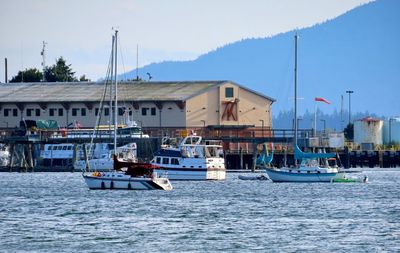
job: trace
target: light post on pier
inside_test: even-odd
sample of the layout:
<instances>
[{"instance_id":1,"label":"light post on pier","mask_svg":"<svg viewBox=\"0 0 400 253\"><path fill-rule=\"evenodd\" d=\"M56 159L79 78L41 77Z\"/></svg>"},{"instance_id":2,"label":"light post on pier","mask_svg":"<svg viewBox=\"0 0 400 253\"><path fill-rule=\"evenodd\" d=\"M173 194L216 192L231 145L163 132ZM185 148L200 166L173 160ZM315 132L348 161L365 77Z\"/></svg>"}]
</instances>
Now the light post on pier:
<instances>
[{"instance_id":1,"label":"light post on pier","mask_svg":"<svg viewBox=\"0 0 400 253\"><path fill-rule=\"evenodd\" d=\"M204 137L205 129L205 122L206 124L205 120L201 120L201 121L203 124L202 134Z\"/></svg>"},{"instance_id":2,"label":"light post on pier","mask_svg":"<svg viewBox=\"0 0 400 253\"><path fill-rule=\"evenodd\" d=\"M349 94L349 120L348 124L352 123L351 122L351 94L355 92L351 90L348 90L345 92Z\"/></svg>"},{"instance_id":3,"label":"light post on pier","mask_svg":"<svg viewBox=\"0 0 400 253\"><path fill-rule=\"evenodd\" d=\"M325 134L326 128L326 120L324 119L320 119L323 123L323 127L324 125L323 130L324 135Z\"/></svg>"}]
</instances>

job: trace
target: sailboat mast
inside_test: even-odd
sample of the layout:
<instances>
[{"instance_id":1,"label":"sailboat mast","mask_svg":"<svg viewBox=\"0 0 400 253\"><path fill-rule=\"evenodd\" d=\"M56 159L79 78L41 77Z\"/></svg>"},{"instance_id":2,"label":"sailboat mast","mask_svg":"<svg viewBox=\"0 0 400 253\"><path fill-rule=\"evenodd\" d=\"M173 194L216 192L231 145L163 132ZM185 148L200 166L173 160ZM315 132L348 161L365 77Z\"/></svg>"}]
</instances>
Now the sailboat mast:
<instances>
[{"instance_id":1,"label":"sailboat mast","mask_svg":"<svg viewBox=\"0 0 400 253\"><path fill-rule=\"evenodd\" d=\"M116 30L115 33L115 41L114 47L115 45L114 55L115 53L114 60L114 68L115 66L114 73L114 89L115 89L114 93L115 97L114 102L115 107L114 108L114 154L116 154L117 146L117 139L118 119L118 90L117 71L117 40L118 30Z\"/></svg>"},{"instance_id":2,"label":"sailboat mast","mask_svg":"<svg viewBox=\"0 0 400 253\"><path fill-rule=\"evenodd\" d=\"M294 148L298 147L297 146L298 125L297 124L297 46L298 36L296 33L295 38L295 58L294 77Z\"/></svg>"},{"instance_id":3,"label":"sailboat mast","mask_svg":"<svg viewBox=\"0 0 400 253\"><path fill-rule=\"evenodd\" d=\"M113 123L113 116L112 112L113 104L113 86L114 70L114 51L115 37L113 34L112 39L112 47L111 56L110 81L110 85L109 90L110 90L109 109L109 139L110 143L113 138L111 126Z\"/></svg>"}]
</instances>

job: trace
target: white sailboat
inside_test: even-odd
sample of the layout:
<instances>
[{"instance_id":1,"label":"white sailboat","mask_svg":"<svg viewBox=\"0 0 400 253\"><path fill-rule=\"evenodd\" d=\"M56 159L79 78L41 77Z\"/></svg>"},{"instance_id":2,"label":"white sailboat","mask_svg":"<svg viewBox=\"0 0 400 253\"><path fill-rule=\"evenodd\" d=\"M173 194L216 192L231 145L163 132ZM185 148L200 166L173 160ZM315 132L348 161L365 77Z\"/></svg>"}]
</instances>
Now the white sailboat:
<instances>
[{"instance_id":1,"label":"white sailboat","mask_svg":"<svg viewBox=\"0 0 400 253\"><path fill-rule=\"evenodd\" d=\"M300 164L296 166L292 167L273 168L265 167L266 172L269 178L274 182L332 182L330 181L338 175L338 167L330 167L326 160L337 155L334 153L305 153L301 151L297 144L298 129L297 122L297 41L298 37L296 33L295 38L295 63L294 100L294 112L295 116L294 125L294 156L295 160L300 160ZM320 160L325 161L321 166Z\"/></svg>"},{"instance_id":2,"label":"white sailboat","mask_svg":"<svg viewBox=\"0 0 400 253\"><path fill-rule=\"evenodd\" d=\"M157 173L154 170L158 167L148 163L140 163L133 161L122 160L117 157L117 149L114 148L113 163L114 170L109 172L99 172L95 166L92 173L90 170L90 164L86 154L86 171L82 173L82 175L89 189L115 189L138 190L172 190L172 186L167 178L159 177ZM117 39L118 31L115 31L115 35L113 37L111 68L115 67L114 76L114 132L114 147L117 147L118 110L117 95Z\"/></svg>"}]
</instances>

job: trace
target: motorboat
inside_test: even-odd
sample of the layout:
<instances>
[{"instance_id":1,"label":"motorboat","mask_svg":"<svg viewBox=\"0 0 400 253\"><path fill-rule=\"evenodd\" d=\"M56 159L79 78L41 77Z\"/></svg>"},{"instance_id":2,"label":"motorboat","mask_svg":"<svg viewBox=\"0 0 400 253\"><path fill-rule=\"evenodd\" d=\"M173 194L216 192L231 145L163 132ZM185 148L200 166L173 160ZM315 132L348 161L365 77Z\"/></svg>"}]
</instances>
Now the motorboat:
<instances>
[{"instance_id":1,"label":"motorboat","mask_svg":"<svg viewBox=\"0 0 400 253\"><path fill-rule=\"evenodd\" d=\"M162 148L154 154L154 158L150 162L159 167L154 170L158 173L164 173L171 180L224 180L226 176L225 162L224 158L222 145L216 141L204 141L201 136L193 134L187 136L181 141L177 147L170 145Z\"/></svg>"}]
</instances>

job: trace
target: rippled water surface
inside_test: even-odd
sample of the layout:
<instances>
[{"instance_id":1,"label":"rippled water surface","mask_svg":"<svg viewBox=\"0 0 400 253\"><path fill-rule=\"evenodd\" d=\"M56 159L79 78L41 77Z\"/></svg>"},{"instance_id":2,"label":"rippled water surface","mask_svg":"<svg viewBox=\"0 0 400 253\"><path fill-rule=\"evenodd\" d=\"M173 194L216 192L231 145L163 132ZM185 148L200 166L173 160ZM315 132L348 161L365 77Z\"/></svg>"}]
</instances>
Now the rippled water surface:
<instances>
[{"instance_id":1,"label":"rippled water surface","mask_svg":"<svg viewBox=\"0 0 400 253\"><path fill-rule=\"evenodd\" d=\"M272 183L268 181L244 181L237 179L238 174L229 174L225 182L173 182L174 191L92 191L87 189L80 173L0 173L0 251L83 252L215 252L219 251L240 252L266 251L271 252L329 252L333 251L350 252L400 252L400 169L390 170L367 171L370 180L368 184L315 184Z\"/></svg>"}]
</instances>

